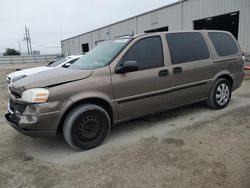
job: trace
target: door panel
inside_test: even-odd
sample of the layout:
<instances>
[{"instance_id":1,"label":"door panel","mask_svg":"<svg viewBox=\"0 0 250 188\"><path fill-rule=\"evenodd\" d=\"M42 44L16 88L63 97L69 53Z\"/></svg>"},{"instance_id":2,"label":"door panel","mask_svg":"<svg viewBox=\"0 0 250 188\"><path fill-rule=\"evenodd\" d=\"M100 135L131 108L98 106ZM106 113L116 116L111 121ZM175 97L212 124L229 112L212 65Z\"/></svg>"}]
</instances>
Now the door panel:
<instances>
[{"instance_id":1,"label":"door panel","mask_svg":"<svg viewBox=\"0 0 250 188\"><path fill-rule=\"evenodd\" d=\"M173 81L171 87L175 88L175 87L179 88L179 89L175 91L177 95L182 96L178 101L181 103L186 103L189 101L197 100L208 96L209 90L210 88L208 87L209 83L213 77L212 60L213 59L209 59L205 60L174 65L170 66L173 70L177 67L179 67L183 70L179 73L173 73L173 78L172 76Z\"/></svg>"},{"instance_id":2,"label":"door panel","mask_svg":"<svg viewBox=\"0 0 250 188\"><path fill-rule=\"evenodd\" d=\"M162 92L171 85L170 77L170 73L167 67L165 67L164 58L163 47L161 37L157 35L144 38L145 37L139 38L135 41L131 45L124 54L120 58L119 62L114 66L111 65L111 69L115 69L116 66L120 66L123 62L130 61L134 61L138 62L139 69L138 71L121 74L112 73L111 76L113 87L114 97L117 102L117 107L119 114L120 119L128 119L144 115L158 111L162 108L163 105L159 105L163 102L159 100L159 95L163 95Z\"/></svg>"},{"instance_id":3,"label":"door panel","mask_svg":"<svg viewBox=\"0 0 250 188\"><path fill-rule=\"evenodd\" d=\"M168 45L171 56L171 64L170 68L173 72L172 80L172 85L173 91L178 97L178 101L179 105L201 99L207 97L209 92L209 82L213 77L213 63L207 43L202 33L198 32L182 32L180 33L171 33L166 35Z\"/></svg>"},{"instance_id":4,"label":"door panel","mask_svg":"<svg viewBox=\"0 0 250 188\"><path fill-rule=\"evenodd\" d=\"M158 68L140 71L123 74L122 75L118 74L114 74L112 77L114 96L117 102L120 118L121 119L128 119L141 116L163 110L162 109L162 104L164 101L160 100L160 95L166 95L168 92L167 90L171 84L171 82L168 76L160 77L158 73L162 70L166 70L162 67ZM165 103L168 100L165 96ZM164 87L160 84L164 82Z\"/></svg>"}]
</instances>

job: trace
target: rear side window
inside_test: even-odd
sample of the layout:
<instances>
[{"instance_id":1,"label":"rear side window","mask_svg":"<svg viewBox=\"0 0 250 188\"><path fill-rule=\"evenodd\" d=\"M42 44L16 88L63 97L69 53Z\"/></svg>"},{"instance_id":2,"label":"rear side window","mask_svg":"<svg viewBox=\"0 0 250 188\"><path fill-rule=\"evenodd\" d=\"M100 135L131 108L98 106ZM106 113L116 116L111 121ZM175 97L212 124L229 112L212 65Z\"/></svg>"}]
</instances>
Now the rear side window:
<instances>
[{"instance_id":1,"label":"rear side window","mask_svg":"<svg viewBox=\"0 0 250 188\"><path fill-rule=\"evenodd\" d=\"M164 65L163 58L163 51L162 47L161 38L159 37L151 37L147 38L140 40L133 45L124 56L123 58L123 62L128 61L137 61L139 68L139 70L142 70L155 68L160 67Z\"/></svg>"},{"instance_id":2,"label":"rear side window","mask_svg":"<svg viewBox=\"0 0 250 188\"><path fill-rule=\"evenodd\" d=\"M231 36L229 34L225 33L213 32L209 32L208 34L215 48L218 55L220 56L224 56L233 55L238 53L238 48L235 42Z\"/></svg>"},{"instance_id":3,"label":"rear side window","mask_svg":"<svg viewBox=\"0 0 250 188\"><path fill-rule=\"evenodd\" d=\"M171 56L172 65L173 64L177 64L190 62L199 60L208 59L210 56L208 48L206 43L201 33L191 32L187 32L189 33L171 33L166 35L167 40Z\"/></svg>"}]
</instances>

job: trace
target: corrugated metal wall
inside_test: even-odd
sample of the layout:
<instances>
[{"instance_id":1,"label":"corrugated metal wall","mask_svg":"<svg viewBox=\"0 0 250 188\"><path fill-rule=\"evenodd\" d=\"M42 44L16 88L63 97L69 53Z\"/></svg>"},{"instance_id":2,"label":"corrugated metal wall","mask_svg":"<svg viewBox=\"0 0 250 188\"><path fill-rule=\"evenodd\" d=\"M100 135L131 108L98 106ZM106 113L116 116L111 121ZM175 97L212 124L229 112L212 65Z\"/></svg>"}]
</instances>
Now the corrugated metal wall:
<instances>
[{"instance_id":1,"label":"corrugated metal wall","mask_svg":"<svg viewBox=\"0 0 250 188\"><path fill-rule=\"evenodd\" d=\"M134 33L137 33L137 27L136 18L132 18L134 19L130 19L116 24L110 26L110 38L115 38L119 37L126 36L130 35Z\"/></svg>"},{"instance_id":2,"label":"corrugated metal wall","mask_svg":"<svg viewBox=\"0 0 250 188\"><path fill-rule=\"evenodd\" d=\"M176 5L161 9L157 11L152 12L145 15L138 16L137 19L137 26L138 30L137 34L145 32L144 31L153 29L160 28L168 26L169 28L169 30L180 30L181 28L181 4L178 4Z\"/></svg>"},{"instance_id":3,"label":"corrugated metal wall","mask_svg":"<svg viewBox=\"0 0 250 188\"><path fill-rule=\"evenodd\" d=\"M81 52L80 46L79 37L75 37L71 39L69 43L70 47L70 52L73 54L79 54L77 53Z\"/></svg>"},{"instance_id":4,"label":"corrugated metal wall","mask_svg":"<svg viewBox=\"0 0 250 188\"><path fill-rule=\"evenodd\" d=\"M69 40L65 40L61 42L62 54L69 55L70 51L69 44L67 44L71 41Z\"/></svg>"},{"instance_id":5,"label":"corrugated metal wall","mask_svg":"<svg viewBox=\"0 0 250 188\"><path fill-rule=\"evenodd\" d=\"M82 46L80 45L88 43L89 47L89 49L92 49L94 47L92 43L92 38L91 33L86 33L86 34L79 36L80 47L81 51L79 52L82 52Z\"/></svg>"},{"instance_id":6,"label":"corrugated metal wall","mask_svg":"<svg viewBox=\"0 0 250 188\"><path fill-rule=\"evenodd\" d=\"M110 38L109 34L110 32L110 28L109 26L104 28L91 32L93 33L91 33L92 35L92 46L96 46L98 42L100 42L105 40L109 40Z\"/></svg>"},{"instance_id":7,"label":"corrugated metal wall","mask_svg":"<svg viewBox=\"0 0 250 188\"><path fill-rule=\"evenodd\" d=\"M229 13L233 12L240 11L239 27L238 40L242 48L248 50L249 53L250 51L250 34L249 36L250 30L250 0L188 0L183 3L183 25L184 29L188 30L192 30L193 28L193 21L201 19Z\"/></svg>"},{"instance_id":8,"label":"corrugated metal wall","mask_svg":"<svg viewBox=\"0 0 250 188\"><path fill-rule=\"evenodd\" d=\"M249 53L250 51L250 0L188 0L166 7L141 15L111 25L106 27L101 28L97 30L84 34L62 41L62 50L63 54L80 54L82 50L81 44L88 43L90 49L96 46L100 42L104 40L112 39L117 37L129 35L133 33L138 34L145 32L143 31L164 27L168 27L169 31L182 30L193 30L193 21L205 18L212 17L229 13L233 12L240 11L239 30L239 34L238 39L241 46Z\"/></svg>"}]
</instances>

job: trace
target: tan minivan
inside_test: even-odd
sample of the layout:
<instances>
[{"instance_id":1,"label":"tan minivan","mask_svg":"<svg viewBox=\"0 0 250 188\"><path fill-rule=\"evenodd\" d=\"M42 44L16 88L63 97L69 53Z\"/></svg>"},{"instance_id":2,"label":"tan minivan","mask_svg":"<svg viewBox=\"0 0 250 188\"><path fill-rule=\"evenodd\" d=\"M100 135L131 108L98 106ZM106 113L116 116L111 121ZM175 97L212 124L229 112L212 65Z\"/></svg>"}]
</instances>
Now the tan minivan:
<instances>
[{"instance_id":1,"label":"tan minivan","mask_svg":"<svg viewBox=\"0 0 250 188\"><path fill-rule=\"evenodd\" d=\"M183 32L168 32L144 34L127 38L122 38L104 42L93 49L82 57L67 69L59 68L29 76L13 84L11 91L8 108L8 112L5 116L10 125L25 135L34 136L55 136L57 132L62 131L66 141L73 149L89 149L100 145L109 134L112 125L128 120L159 112L196 102L206 101L209 107L220 109L226 107L230 101L232 91L240 87L244 77L242 56L239 45L233 36L229 32L215 31L187 31Z\"/></svg>"}]
</instances>

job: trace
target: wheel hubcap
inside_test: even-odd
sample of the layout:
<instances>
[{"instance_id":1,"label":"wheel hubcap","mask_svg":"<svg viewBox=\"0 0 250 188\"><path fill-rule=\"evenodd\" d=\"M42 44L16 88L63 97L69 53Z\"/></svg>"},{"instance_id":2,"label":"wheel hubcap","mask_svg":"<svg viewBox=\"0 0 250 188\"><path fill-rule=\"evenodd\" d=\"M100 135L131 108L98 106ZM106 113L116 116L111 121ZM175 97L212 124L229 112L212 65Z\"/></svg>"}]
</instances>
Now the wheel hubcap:
<instances>
[{"instance_id":1,"label":"wheel hubcap","mask_svg":"<svg viewBox=\"0 0 250 188\"><path fill-rule=\"evenodd\" d=\"M224 83L223 83L219 85L216 92L216 102L221 105L225 105L228 101L230 96L230 91L228 85Z\"/></svg>"},{"instance_id":2,"label":"wheel hubcap","mask_svg":"<svg viewBox=\"0 0 250 188\"><path fill-rule=\"evenodd\" d=\"M88 115L80 119L77 126L76 133L78 139L84 142L90 142L94 140L100 135L102 128L102 124L100 119L96 116L92 115Z\"/></svg>"}]
</instances>

